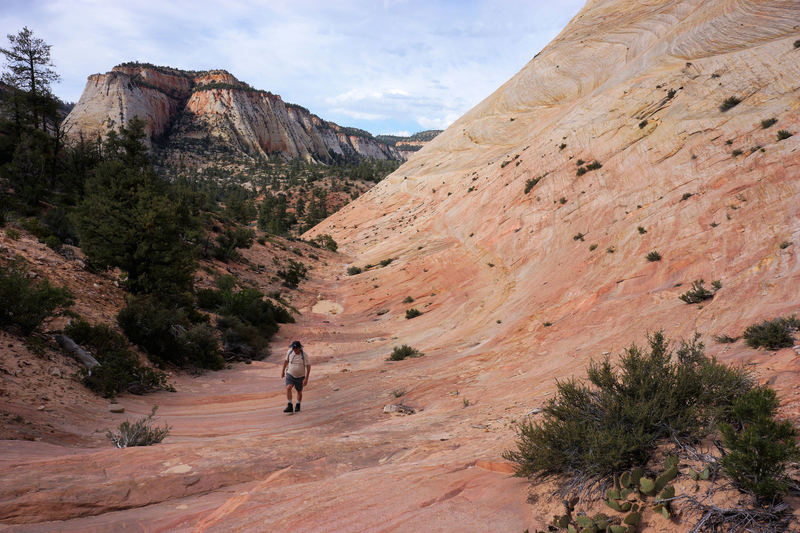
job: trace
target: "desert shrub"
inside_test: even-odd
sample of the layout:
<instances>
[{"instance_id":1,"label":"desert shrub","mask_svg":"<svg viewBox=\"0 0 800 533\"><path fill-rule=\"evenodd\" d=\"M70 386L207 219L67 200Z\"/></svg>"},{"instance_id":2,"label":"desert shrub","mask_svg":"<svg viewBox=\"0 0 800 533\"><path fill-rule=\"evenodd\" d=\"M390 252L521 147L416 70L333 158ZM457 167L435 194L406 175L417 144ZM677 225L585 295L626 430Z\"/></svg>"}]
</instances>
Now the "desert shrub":
<instances>
[{"instance_id":1,"label":"desert shrub","mask_svg":"<svg viewBox=\"0 0 800 533\"><path fill-rule=\"evenodd\" d=\"M644 119L646 120L642 120L639 124L639 128L642 129L647 126L648 122L648 120Z\"/></svg>"},{"instance_id":2,"label":"desert shrub","mask_svg":"<svg viewBox=\"0 0 800 533\"><path fill-rule=\"evenodd\" d=\"M751 388L751 378L744 370L727 367L706 356L698 336L673 351L660 331L648 336L649 353L634 344L623 353L615 368L608 358L599 363L592 362L587 370L589 383L571 379L556 382L557 394L544 405L542 421L534 422L529 419L518 425L517 449L504 452L504 457L516 463L516 476L543 479L556 476L568 477L574 486L586 489L634 465L646 464L661 441L671 438L684 442L694 442L711 431L716 420L727 419L735 399Z\"/></svg>"},{"instance_id":3,"label":"desert shrub","mask_svg":"<svg viewBox=\"0 0 800 533\"><path fill-rule=\"evenodd\" d=\"M118 448L124 448L136 446L147 446L159 443L168 435L171 428L166 424L162 427L153 427L152 422L158 407L154 406L150 414L132 423L127 420L119 424L118 433L108 432L106 437Z\"/></svg>"},{"instance_id":4,"label":"desert shrub","mask_svg":"<svg viewBox=\"0 0 800 533\"><path fill-rule=\"evenodd\" d=\"M423 356L425 354L418 350L408 345L404 344L399 347L395 346L393 350L388 359L388 360L395 361L402 360L408 358L415 358Z\"/></svg>"},{"instance_id":5,"label":"desert shrub","mask_svg":"<svg viewBox=\"0 0 800 533\"><path fill-rule=\"evenodd\" d=\"M765 119L761 121L761 125L762 129L766 129L777 123L777 119L773 117L774 118Z\"/></svg>"},{"instance_id":6,"label":"desert shrub","mask_svg":"<svg viewBox=\"0 0 800 533\"><path fill-rule=\"evenodd\" d=\"M637 231L638 229L639 234L643 234L642 235L647 233L647 230L642 226L638 226Z\"/></svg>"},{"instance_id":7,"label":"desert shrub","mask_svg":"<svg viewBox=\"0 0 800 533\"><path fill-rule=\"evenodd\" d=\"M5 231L6 236L10 239L14 241L20 240L19 239L21 235L19 231L13 228L7 228Z\"/></svg>"},{"instance_id":8,"label":"desert shrub","mask_svg":"<svg viewBox=\"0 0 800 533\"><path fill-rule=\"evenodd\" d=\"M714 294L715 293L705 288L703 279L692 281L692 288L679 296L679 298L688 304L695 304L713 298Z\"/></svg>"},{"instance_id":9,"label":"desert shrub","mask_svg":"<svg viewBox=\"0 0 800 533\"><path fill-rule=\"evenodd\" d=\"M268 354L268 342L278 330L278 323L293 323L294 319L285 308L264 299L264 294L254 288L244 288L236 292L231 276L218 279L219 290L206 289L197 292L198 306L221 315L216 325L222 333L223 351L226 357L236 357L246 359L261 359Z\"/></svg>"},{"instance_id":10,"label":"desert shrub","mask_svg":"<svg viewBox=\"0 0 800 533\"><path fill-rule=\"evenodd\" d=\"M320 234L313 238L310 242L315 245L322 247L334 252L338 250L338 245L331 235L327 234Z\"/></svg>"},{"instance_id":11,"label":"desert shrub","mask_svg":"<svg viewBox=\"0 0 800 533\"><path fill-rule=\"evenodd\" d=\"M255 233L252 229L243 227L238 227L234 228L225 228L223 232L216 236L216 245L212 247L209 253L214 258L224 262L228 262L234 260L238 260L241 256L237 249L247 248L251 247L255 237Z\"/></svg>"},{"instance_id":12,"label":"desert shrub","mask_svg":"<svg viewBox=\"0 0 800 533\"><path fill-rule=\"evenodd\" d=\"M681 202L686 200L693 196L693 193L688 193L688 192L683 194L680 200Z\"/></svg>"},{"instance_id":13,"label":"desert shrub","mask_svg":"<svg viewBox=\"0 0 800 533\"><path fill-rule=\"evenodd\" d=\"M408 296L401 302L405 304L406 304L414 302L414 298L410 296Z\"/></svg>"},{"instance_id":14,"label":"desert shrub","mask_svg":"<svg viewBox=\"0 0 800 533\"><path fill-rule=\"evenodd\" d=\"M719 107L720 111L724 112L736 106L741 102L740 98L733 96L729 96L731 97L726 98Z\"/></svg>"},{"instance_id":15,"label":"desert shrub","mask_svg":"<svg viewBox=\"0 0 800 533\"><path fill-rule=\"evenodd\" d=\"M269 338L264 336L258 327L242 321L235 317L223 316L218 320L217 325L222 332L222 346L226 357L238 357L247 360L262 359L268 355Z\"/></svg>"},{"instance_id":16,"label":"desert shrub","mask_svg":"<svg viewBox=\"0 0 800 533\"><path fill-rule=\"evenodd\" d=\"M587 172L587 170L586 168L581 166L582 167L578 167L576 173L577 176L581 176Z\"/></svg>"},{"instance_id":17,"label":"desert shrub","mask_svg":"<svg viewBox=\"0 0 800 533\"><path fill-rule=\"evenodd\" d=\"M77 244L78 238L74 226L70 220L67 211L62 208L55 208L46 212L43 217L43 222L54 237L58 238L61 242L73 245Z\"/></svg>"},{"instance_id":18,"label":"desert shrub","mask_svg":"<svg viewBox=\"0 0 800 533\"><path fill-rule=\"evenodd\" d=\"M598 169L602 168L602 164L596 160L586 166L587 171L595 170Z\"/></svg>"},{"instance_id":19,"label":"desert shrub","mask_svg":"<svg viewBox=\"0 0 800 533\"><path fill-rule=\"evenodd\" d=\"M535 187L542 178L542 176L539 177L531 178L530 178L526 180L524 191L526 195L527 194Z\"/></svg>"},{"instance_id":20,"label":"desert shrub","mask_svg":"<svg viewBox=\"0 0 800 533\"><path fill-rule=\"evenodd\" d=\"M383 267L387 266L393 262L393 258L388 258L380 261L380 266Z\"/></svg>"},{"instance_id":21,"label":"desert shrub","mask_svg":"<svg viewBox=\"0 0 800 533\"><path fill-rule=\"evenodd\" d=\"M784 140L792 136L792 132L791 134L788 130L779 130L777 133L777 140L779 141Z\"/></svg>"},{"instance_id":22,"label":"desert shrub","mask_svg":"<svg viewBox=\"0 0 800 533\"><path fill-rule=\"evenodd\" d=\"M196 291L196 297L198 308L209 311L216 311L223 303L224 299L222 291L211 289L200 289Z\"/></svg>"},{"instance_id":23,"label":"desert shrub","mask_svg":"<svg viewBox=\"0 0 800 533\"><path fill-rule=\"evenodd\" d=\"M289 288L297 288L301 280L306 279L308 269L303 263L290 259L288 267L277 271L277 276L283 279L283 285Z\"/></svg>"},{"instance_id":24,"label":"desert shrub","mask_svg":"<svg viewBox=\"0 0 800 533\"><path fill-rule=\"evenodd\" d=\"M585 234L579 232L575 235L573 236L573 240L578 241L578 240L583 241L584 241Z\"/></svg>"},{"instance_id":25,"label":"desert shrub","mask_svg":"<svg viewBox=\"0 0 800 533\"><path fill-rule=\"evenodd\" d=\"M559 203L562 204L562 205L567 203L567 198L562 196L562 197L559 198Z\"/></svg>"},{"instance_id":26,"label":"desert shrub","mask_svg":"<svg viewBox=\"0 0 800 533\"><path fill-rule=\"evenodd\" d=\"M105 397L113 397L123 391L140 394L158 390L174 390L168 383L166 373L149 368L141 364L135 354L128 350L126 341L121 335L106 325L92 325L82 320L76 320L69 323L63 332L80 345L93 353L100 364L89 371L82 370L84 384L91 390Z\"/></svg>"},{"instance_id":27,"label":"desert shrub","mask_svg":"<svg viewBox=\"0 0 800 533\"><path fill-rule=\"evenodd\" d=\"M179 307L167 306L152 296L141 296L129 299L126 306L118 313L117 320L123 331L130 341L141 347L156 364L171 363L176 365L212 369L221 369L224 365L213 329L206 324L192 324L186 310Z\"/></svg>"},{"instance_id":28,"label":"desert shrub","mask_svg":"<svg viewBox=\"0 0 800 533\"><path fill-rule=\"evenodd\" d=\"M567 144L565 143L561 143L559 146L559 150L562 150L566 148L567 146Z\"/></svg>"},{"instance_id":29,"label":"desert shrub","mask_svg":"<svg viewBox=\"0 0 800 533\"><path fill-rule=\"evenodd\" d=\"M406 311L405 316L406 319L412 319L419 316L423 314L422 312L415 308L411 308Z\"/></svg>"},{"instance_id":30,"label":"desert shrub","mask_svg":"<svg viewBox=\"0 0 800 533\"><path fill-rule=\"evenodd\" d=\"M781 348L793 346L794 342L793 331L797 330L800 326L800 321L794 315L790 317L778 318L771 320L763 320L761 323L749 325L744 331L743 336L749 347L756 348L763 347L772 350L777 350Z\"/></svg>"},{"instance_id":31,"label":"desert shrub","mask_svg":"<svg viewBox=\"0 0 800 533\"><path fill-rule=\"evenodd\" d=\"M779 244L779 248L781 249L785 249L789 247L792 243L793 242L787 241L783 241Z\"/></svg>"},{"instance_id":32,"label":"desert shrub","mask_svg":"<svg viewBox=\"0 0 800 533\"><path fill-rule=\"evenodd\" d=\"M737 157L743 153L742 150L738 149L735 149L731 152L732 156L733 157Z\"/></svg>"},{"instance_id":33,"label":"desert shrub","mask_svg":"<svg viewBox=\"0 0 800 533\"><path fill-rule=\"evenodd\" d=\"M594 251L598 246L598 244L592 244L589 246L589 250L591 251Z\"/></svg>"},{"instance_id":34,"label":"desert shrub","mask_svg":"<svg viewBox=\"0 0 800 533\"><path fill-rule=\"evenodd\" d=\"M662 258L661 254L657 251L651 251L646 255L646 259L650 262L656 262L661 260Z\"/></svg>"},{"instance_id":35,"label":"desert shrub","mask_svg":"<svg viewBox=\"0 0 800 533\"><path fill-rule=\"evenodd\" d=\"M32 333L42 322L46 318L53 315L60 309L70 307L73 303L73 296L66 288L53 286L46 280L36 282L28 276L27 267L20 261L16 261L4 266L0 264L0 323L0 328L5 329L15 328L25 335Z\"/></svg>"},{"instance_id":36,"label":"desert shrub","mask_svg":"<svg viewBox=\"0 0 800 533\"><path fill-rule=\"evenodd\" d=\"M722 467L740 489L753 494L760 500L767 503L780 499L788 491L786 469L789 462L800 457L795 439L796 431L790 421L778 422L774 417L779 403L775 391L767 386L753 388L738 399L732 409L734 424L719 424L727 454L721 458Z\"/></svg>"},{"instance_id":37,"label":"desert shrub","mask_svg":"<svg viewBox=\"0 0 800 533\"><path fill-rule=\"evenodd\" d=\"M24 229L35 236L39 240L43 242L48 237L52 235L52 233L48 227L40 220L34 217L30 217L23 220L20 225Z\"/></svg>"},{"instance_id":38,"label":"desert shrub","mask_svg":"<svg viewBox=\"0 0 800 533\"><path fill-rule=\"evenodd\" d=\"M356 266L350 266L352 267L348 267L347 272L348 275L355 275L359 274L363 271L360 267Z\"/></svg>"},{"instance_id":39,"label":"desert shrub","mask_svg":"<svg viewBox=\"0 0 800 533\"><path fill-rule=\"evenodd\" d=\"M676 94L676 90L674 89L669 89L667 93L667 97L668 99L672 99L675 95Z\"/></svg>"}]
</instances>

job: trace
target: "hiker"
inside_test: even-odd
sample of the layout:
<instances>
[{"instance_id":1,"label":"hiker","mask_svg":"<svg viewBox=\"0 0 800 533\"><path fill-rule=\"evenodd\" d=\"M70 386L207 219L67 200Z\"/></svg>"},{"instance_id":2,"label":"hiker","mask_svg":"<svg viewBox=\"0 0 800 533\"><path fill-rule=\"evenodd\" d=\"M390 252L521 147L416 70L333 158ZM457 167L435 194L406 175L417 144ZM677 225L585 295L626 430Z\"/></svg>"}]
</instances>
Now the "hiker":
<instances>
[{"instance_id":1,"label":"hiker","mask_svg":"<svg viewBox=\"0 0 800 533\"><path fill-rule=\"evenodd\" d=\"M300 341L295 340L291 344L283 363L281 377L285 377L286 392L288 403L283 412L288 413L299 412L301 407L302 393L303 388L308 382L310 371L310 361ZM297 391L297 402L294 409L292 403L292 390L293 386Z\"/></svg>"}]
</instances>

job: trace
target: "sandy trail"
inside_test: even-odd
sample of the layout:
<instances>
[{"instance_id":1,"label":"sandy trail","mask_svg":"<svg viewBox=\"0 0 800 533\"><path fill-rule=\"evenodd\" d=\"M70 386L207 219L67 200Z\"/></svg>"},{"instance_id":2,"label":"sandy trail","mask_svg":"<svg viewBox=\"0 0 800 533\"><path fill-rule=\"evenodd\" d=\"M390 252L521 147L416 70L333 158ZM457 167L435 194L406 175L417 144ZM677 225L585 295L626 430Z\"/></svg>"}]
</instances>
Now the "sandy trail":
<instances>
[{"instance_id":1,"label":"sandy trail","mask_svg":"<svg viewBox=\"0 0 800 533\"><path fill-rule=\"evenodd\" d=\"M398 339L391 333L410 326L397 312L380 325L360 314L348 314L348 297L333 283L310 283L296 324L283 326L267 360L199 376L181 376L175 381L178 392L121 398L127 412L119 418L144 416L157 404L159 419L172 425L170 436L159 446L121 450L102 448L68 448L18 440L5 447L0 466L0 514L8 517L0 531L262 531L292 528L304 531L412 531L424 523L429 531L449 531L458 522L474 524L477 532L491 522L501 530L523 530L531 520L531 507L525 503L524 483L504 473L489 470L511 438L508 415L521 416L526 407L510 405L511 411L498 413L474 397L466 409L458 392L473 375L431 356L396 363L384 360ZM291 339L301 338L315 362L301 412L290 416L280 412L286 403L280 373L281 354ZM409 416L383 414L383 405L402 402L419 411ZM333 280L335 264L318 276Z\"/></svg>"}]
</instances>

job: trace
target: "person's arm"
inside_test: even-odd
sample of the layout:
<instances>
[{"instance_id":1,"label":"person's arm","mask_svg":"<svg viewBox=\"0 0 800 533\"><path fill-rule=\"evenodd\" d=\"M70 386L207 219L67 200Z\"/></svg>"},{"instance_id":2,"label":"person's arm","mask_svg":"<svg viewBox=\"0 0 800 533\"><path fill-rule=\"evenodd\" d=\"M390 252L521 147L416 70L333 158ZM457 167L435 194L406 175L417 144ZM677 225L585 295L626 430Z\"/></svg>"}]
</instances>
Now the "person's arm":
<instances>
[{"instance_id":1,"label":"person's arm","mask_svg":"<svg viewBox=\"0 0 800 533\"><path fill-rule=\"evenodd\" d=\"M305 376L303 384L304 386L307 385L309 378L311 365L308 362L305 366L306 371L305 372Z\"/></svg>"},{"instance_id":2,"label":"person's arm","mask_svg":"<svg viewBox=\"0 0 800 533\"><path fill-rule=\"evenodd\" d=\"M288 359L284 359L281 374L281 378L285 377L285 374L288 363Z\"/></svg>"}]
</instances>

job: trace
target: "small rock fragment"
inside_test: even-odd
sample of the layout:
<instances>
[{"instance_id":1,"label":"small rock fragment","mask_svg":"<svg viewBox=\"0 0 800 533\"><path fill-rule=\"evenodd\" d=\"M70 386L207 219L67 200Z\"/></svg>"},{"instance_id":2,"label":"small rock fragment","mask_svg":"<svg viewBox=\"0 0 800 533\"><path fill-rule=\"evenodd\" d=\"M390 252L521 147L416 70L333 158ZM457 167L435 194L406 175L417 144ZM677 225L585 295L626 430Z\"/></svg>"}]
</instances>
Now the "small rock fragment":
<instances>
[{"instance_id":1,"label":"small rock fragment","mask_svg":"<svg viewBox=\"0 0 800 533\"><path fill-rule=\"evenodd\" d=\"M384 406L383 413L391 414L394 413L402 415L414 414L415 410L408 406L401 404L389 404Z\"/></svg>"}]
</instances>

